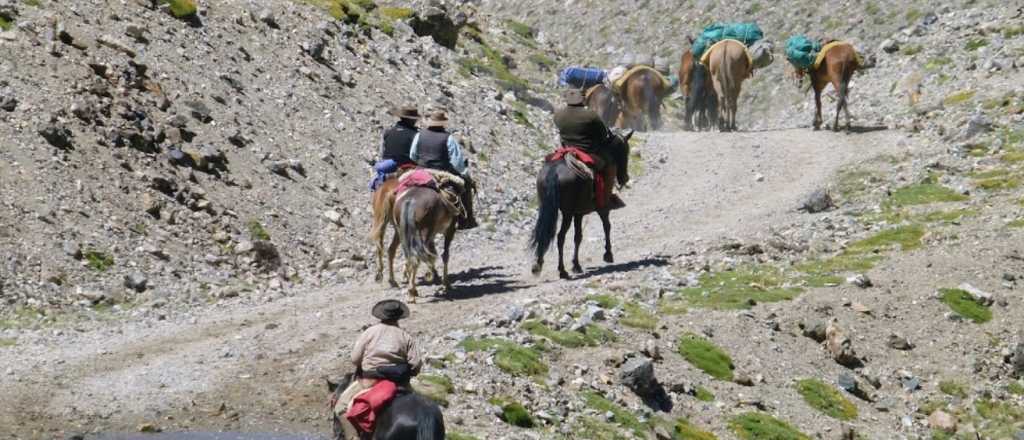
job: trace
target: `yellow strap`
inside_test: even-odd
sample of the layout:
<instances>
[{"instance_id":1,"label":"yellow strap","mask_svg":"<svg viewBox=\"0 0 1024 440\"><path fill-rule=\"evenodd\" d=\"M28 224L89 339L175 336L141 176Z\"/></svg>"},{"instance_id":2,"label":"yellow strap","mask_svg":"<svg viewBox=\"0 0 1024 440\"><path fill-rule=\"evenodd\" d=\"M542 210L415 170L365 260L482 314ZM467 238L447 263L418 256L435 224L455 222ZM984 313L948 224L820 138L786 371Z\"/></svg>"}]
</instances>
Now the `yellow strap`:
<instances>
[{"instance_id":1,"label":"yellow strap","mask_svg":"<svg viewBox=\"0 0 1024 440\"><path fill-rule=\"evenodd\" d=\"M739 41L734 39L724 39L717 42L707 49L704 52L701 57L700 62L702 64L709 67L710 54L711 54L714 48L728 41L734 42L742 46L747 57L749 66L753 69L753 62L752 57L747 49L746 45Z\"/></svg>"},{"instance_id":2,"label":"yellow strap","mask_svg":"<svg viewBox=\"0 0 1024 440\"><path fill-rule=\"evenodd\" d=\"M815 60L813 65L813 69L816 70L820 67L821 63L823 62L828 51L835 47L842 46L850 46L854 53L858 65L863 65L863 61L861 57L852 46L850 43L839 41L834 41L823 46L819 52Z\"/></svg>"}]
</instances>

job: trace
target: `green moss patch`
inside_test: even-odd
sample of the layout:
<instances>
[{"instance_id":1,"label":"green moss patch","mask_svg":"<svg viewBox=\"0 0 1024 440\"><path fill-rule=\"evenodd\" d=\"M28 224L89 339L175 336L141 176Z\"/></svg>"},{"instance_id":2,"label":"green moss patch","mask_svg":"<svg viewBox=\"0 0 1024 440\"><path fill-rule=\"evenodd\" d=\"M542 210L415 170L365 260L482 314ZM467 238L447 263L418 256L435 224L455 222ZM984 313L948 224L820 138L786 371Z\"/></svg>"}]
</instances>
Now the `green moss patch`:
<instances>
[{"instance_id":1,"label":"green moss patch","mask_svg":"<svg viewBox=\"0 0 1024 440\"><path fill-rule=\"evenodd\" d=\"M17 340L12 338L6 338L0 337L0 348L12 347L17 345Z\"/></svg>"},{"instance_id":2,"label":"green moss patch","mask_svg":"<svg viewBox=\"0 0 1024 440\"><path fill-rule=\"evenodd\" d=\"M586 298L589 301L594 301L598 305L603 308L608 309L613 309L619 306L621 302L618 298L612 295L606 294L598 294L594 295L591 295Z\"/></svg>"},{"instance_id":3,"label":"green moss patch","mask_svg":"<svg viewBox=\"0 0 1024 440\"><path fill-rule=\"evenodd\" d=\"M739 415L730 420L729 426L736 434L740 438L744 440L810 440L810 437L802 433L792 426L767 414L758 412L747 412Z\"/></svg>"},{"instance_id":4,"label":"green moss patch","mask_svg":"<svg viewBox=\"0 0 1024 440\"><path fill-rule=\"evenodd\" d=\"M13 28L14 22L13 20L10 20L2 16L0 16L0 30L5 31L7 31Z\"/></svg>"},{"instance_id":5,"label":"green moss patch","mask_svg":"<svg viewBox=\"0 0 1024 440\"><path fill-rule=\"evenodd\" d=\"M378 11L381 16L394 20L403 20L408 19L413 17L415 13L413 9L409 8L395 7L381 7Z\"/></svg>"},{"instance_id":6,"label":"green moss patch","mask_svg":"<svg viewBox=\"0 0 1024 440\"><path fill-rule=\"evenodd\" d=\"M965 50L970 51L974 51L980 48L988 45L989 43L987 39L983 37L979 37L975 38L971 38L966 41L965 46Z\"/></svg>"},{"instance_id":7,"label":"green moss patch","mask_svg":"<svg viewBox=\"0 0 1024 440\"><path fill-rule=\"evenodd\" d=\"M701 274L700 287L686 288L679 291L679 296L686 300L687 304L700 307L715 309L745 309L759 303L777 302L792 299L802 293L802 288L790 286L791 280L780 269L768 266L750 266L728 271ZM663 301L663 306L668 305L669 301Z\"/></svg>"},{"instance_id":8,"label":"green moss patch","mask_svg":"<svg viewBox=\"0 0 1024 440\"><path fill-rule=\"evenodd\" d=\"M651 330L655 329L658 323L658 319L654 314L638 304L630 302L623 305L624 315L620 320L620 323L626 326L647 330Z\"/></svg>"},{"instance_id":9,"label":"green moss patch","mask_svg":"<svg viewBox=\"0 0 1024 440\"><path fill-rule=\"evenodd\" d=\"M939 382L939 390L943 393L949 396L964 399L968 397L967 388L962 382L950 380L944 380Z\"/></svg>"},{"instance_id":10,"label":"green moss patch","mask_svg":"<svg viewBox=\"0 0 1024 440\"><path fill-rule=\"evenodd\" d=\"M588 346L595 346L615 339L614 334L607 330L592 324L585 327L580 331L570 331L554 330L538 321L527 321L522 324L522 328L532 334L546 338L553 342L566 347L573 348Z\"/></svg>"},{"instance_id":11,"label":"green moss patch","mask_svg":"<svg viewBox=\"0 0 1024 440\"><path fill-rule=\"evenodd\" d=\"M604 422L592 417L583 417L578 420L578 425L573 427L573 436L568 438L575 438L593 440L633 440L635 436L622 430L619 426L611 423Z\"/></svg>"},{"instance_id":12,"label":"green moss patch","mask_svg":"<svg viewBox=\"0 0 1024 440\"><path fill-rule=\"evenodd\" d=\"M499 339L475 339L469 338L458 344L467 351L493 351L495 356L495 364L503 371L509 374L520 376L539 376L547 373L549 368L542 360L541 352L537 348L521 346L510 341Z\"/></svg>"},{"instance_id":13,"label":"green moss patch","mask_svg":"<svg viewBox=\"0 0 1024 440\"><path fill-rule=\"evenodd\" d=\"M447 397L455 391L454 385L448 377L437 375L430 375L424 374L416 377L414 388L417 392L431 399L440 405L448 407L449 402Z\"/></svg>"},{"instance_id":14,"label":"green moss patch","mask_svg":"<svg viewBox=\"0 0 1024 440\"><path fill-rule=\"evenodd\" d=\"M270 234L263 227L258 220L253 219L247 223L247 227L250 237L255 240L269 241L271 238Z\"/></svg>"},{"instance_id":15,"label":"green moss patch","mask_svg":"<svg viewBox=\"0 0 1024 440\"><path fill-rule=\"evenodd\" d=\"M197 5L195 0L161 0L161 3L168 5L170 11L173 16L177 18L186 18L194 16L197 12Z\"/></svg>"},{"instance_id":16,"label":"green moss patch","mask_svg":"<svg viewBox=\"0 0 1024 440\"><path fill-rule=\"evenodd\" d=\"M688 420L682 418L677 420L673 427L673 440L717 440L717 438L714 434L700 429L691 424Z\"/></svg>"},{"instance_id":17,"label":"green moss patch","mask_svg":"<svg viewBox=\"0 0 1024 440\"><path fill-rule=\"evenodd\" d=\"M846 252L849 255L872 253L899 249L904 251L919 248L925 232L924 228L919 225L907 225L881 231L870 237L854 242L847 247Z\"/></svg>"},{"instance_id":18,"label":"green moss patch","mask_svg":"<svg viewBox=\"0 0 1024 440\"><path fill-rule=\"evenodd\" d=\"M977 209L960 209L941 211L935 211L923 214L920 218L921 221L928 223L949 223L956 222L969 217L974 217L980 214Z\"/></svg>"},{"instance_id":19,"label":"green moss patch","mask_svg":"<svg viewBox=\"0 0 1024 440\"><path fill-rule=\"evenodd\" d=\"M1010 221L1006 226L1010 228L1020 228L1024 227L1024 219L1015 219L1017 220Z\"/></svg>"},{"instance_id":20,"label":"green moss patch","mask_svg":"<svg viewBox=\"0 0 1024 440\"><path fill-rule=\"evenodd\" d=\"M729 355L723 350L715 345L711 341L692 333L687 333L681 337L678 346L678 351L688 363L719 380L732 381L735 367Z\"/></svg>"},{"instance_id":21,"label":"green moss patch","mask_svg":"<svg viewBox=\"0 0 1024 440\"><path fill-rule=\"evenodd\" d=\"M641 421L635 414L600 395L594 392L584 392L583 396L587 406L601 413L611 413L613 416L611 421L634 434L638 438L645 438L646 433L650 431L649 425Z\"/></svg>"},{"instance_id":22,"label":"green moss patch","mask_svg":"<svg viewBox=\"0 0 1024 440\"><path fill-rule=\"evenodd\" d=\"M527 81L519 77L512 72L508 60L499 52L487 44L481 36L478 40L480 56L462 58L458 60L459 70L464 75L485 75L493 77L501 88L508 90L529 90L529 85Z\"/></svg>"},{"instance_id":23,"label":"green moss patch","mask_svg":"<svg viewBox=\"0 0 1024 440\"><path fill-rule=\"evenodd\" d=\"M857 407L847 399L833 386L817 379L806 379L796 382L796 389L808 405L828 416L840 420L852 420L856 418L858 414Z\"/></svg>"},{"instance_id":24,"label":"green moss patch","mask_svg":"<svg viewBox=\"0 0 1024 440\"><path fill-rule=\"evenodd\" d=\"M535 422L530 414L523 405L509 398L493 398L488 402L501 408L502 412L499 418L506 423L510 425L525 428L531 428L535 426Z\"/></svg>"},{"instance_id":25,"label":"green moss patch","mask_svg":"<svg viewBox=\"0 0 1024 440\"><path fill-rule=\"evenodd\" d=\"M982 399L975 402L974 408L977 414L982 420L975 424L980 427L979 432L982 438L1000 439L1011 438L1024 428L1024 407L1015 402Z\"/></svg>"},{"instance_id":26,"label":"green moss patch","mask_svg":"<svg viewBox=\"0 0 1024 440\"><path fill-rule=\"evenodd\" d=\"M1012 381L1007 385L1007 390L1010 394L1018 396L1024 396L1024 382L1017 380L1019 381Z\"/></svg>"},{"instance_id":27,"label":"green moss patch","mask_svg":"<svg viewBox=\"0 0 1024 440\"><path fill-rule=\"evenodd\" d=\"M940 289L941 301L946 304L957 314L976 323L984 323L992 320L992 313L989 308L979 303L966 291L959 289Z\"/></svg>"},{"instance_id":28,"label":"green moss patch","mask_svg":"<svg viewBox=\"0 0 1024 440\"><path fill-rule=\"evenodd\" d=\"M888 205L896 207L918 205L945 202L954 202L968 200L967 196L958 193L948 188L932 183L922 183L903 187L894 191L887 202Z\"/></svg>"},{"instance_id":29,"label":"green moss patch","mask_svg":"<svg viewBox=\"0 0 1024 440\"><path fill-rule=\"evenodd\" d=\"M87 250L83 252L83 258L91 269L102 272L113 266L115 262L113 256L97 250Z\"/></svg>"},{"instance_id":30,"label":"green moss patch","mask_svg":"<svg viewBox=\"0 0 1024 440\"><path fill-rule=\"evenodd\" d=\"M695 398L701 401L706 402L713 402L715 399L715 395L711 392L705 388L698 386L695 391Z\"/></svg>"},{"instance_id":31,"label":"green moss patch","mask_svg":"<svg viewBox=\"0 0 1024 440\"><path fill-rule=\"evenodd\" d=\"M975 91L971 90L963 90L951 94L944 98L943 103L946 106L954 106L962 104L972 99L975 95Z\"/></svg>"},{"instance_id":32,"label":"green moss patch","mask_svg":"<svg viewBox=\"0 0 1024 440\"><path fill-rule=\"evenodd\" d=\"M533 40L535 38L535 34L532 28L524 23L513 20L506 20L505 23L509 30L519 37L529 40Z\"/></svg>"}]
</instances>

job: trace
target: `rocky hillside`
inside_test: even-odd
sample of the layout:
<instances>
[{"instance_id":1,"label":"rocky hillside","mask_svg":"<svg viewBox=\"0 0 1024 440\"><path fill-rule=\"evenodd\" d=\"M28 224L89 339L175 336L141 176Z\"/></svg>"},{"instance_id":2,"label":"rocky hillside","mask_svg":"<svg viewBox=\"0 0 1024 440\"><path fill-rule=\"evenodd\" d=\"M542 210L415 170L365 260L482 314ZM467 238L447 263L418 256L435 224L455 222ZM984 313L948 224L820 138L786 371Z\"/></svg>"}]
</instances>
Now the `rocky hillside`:
<instances>
[{"instance_id":1,"label":"rocky hillside","mask_svg":"<svg viewBox=\"0 0 1024 440\"><path fill-rule=\"evenodd\" d=\"M383 128L392 123L387 110L400 104L448 108L483 188L481 217L492 234L512 221L507 214L527 208L533 163L551 141L549 72L558 54L536 44L530 31L463 6L378 7L369 1L130 1L123 4L8 0L0 4L3 21L0 91L4 167L0 172L0 255L0 312L32 318L70 305L70 310L160 302L203 302L241 295L265 301L304 288L366 277L369 162L376 157ZM506 182L525 182L515 191L501 191Z\"/></svg>"}]
</instances>

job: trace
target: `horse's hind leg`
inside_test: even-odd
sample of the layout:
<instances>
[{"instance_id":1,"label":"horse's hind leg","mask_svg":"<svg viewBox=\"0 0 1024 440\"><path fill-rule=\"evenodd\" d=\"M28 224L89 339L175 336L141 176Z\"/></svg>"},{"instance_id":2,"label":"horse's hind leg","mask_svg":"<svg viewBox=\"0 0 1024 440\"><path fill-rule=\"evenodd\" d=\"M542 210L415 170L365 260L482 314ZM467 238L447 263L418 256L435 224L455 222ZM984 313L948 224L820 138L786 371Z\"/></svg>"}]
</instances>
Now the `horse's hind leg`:
<instances>
[{"instance_id":1,"label":"horse's hind leg","mask_svg":"<svg viewBox=\"0 0 1024 440\"><path fill-rule=\"evenodd\" d=\"M419 262L417 258L411 256L406 263L406 271L408 286L408 303L415 303L418 295L416 284L416 278Z\"/></svg>"},{"instance_id":2,"label":"horse's hind leg","mask_svg":"<svg viewBox=\"0 0 1024 440\"><path fill-rule=\"evenodd\" d=\"M557 237L558 253L558 260L559 258L558 269L560 278L565 279L569 279L570 277L568 273L565 269L563 256L565 239L570 226L572 225L573 216L566 215L563 211L563 221Z\"/></svg>"},{"instance_id":3,"label":"horse's hind leg","mask_svg":"<svg viewBox=\"0 0 1024 440\"><path fill-rule=\"evenodd\" d=\"M394 261L397 250L400 243L400 239L398 231L396 229L391 242L388 249L388 259L389 285L393 287L397 287L399 286L395 279L394 272Z\"/></svg>"},{"instance_id":4,"label":"horse's hind leg","mask_svg":"<svg viewBox=\"0 0 1024 440\"><path fill-rule=\"evenodd\" d=\"M821 90L823 90L816 85L818 84L813 84L814 91L815 95L815 101L816 109L815 116L813 122L813 128L815 131L819 130L822 122L821 97Z\"/></svg>"},{"instance_id":5,"label":"horse's hind leg","mask_svg":"<svg viewBox=\"0 0 1024 440\"><path fill-rule=\"evenodd\" d=\"M598 214L601 220L604 232L605 240L605 252L603 258L606 263L613 263L614 259L612 249L612 244L610 238L611 229L610 216L610 211L598 211Z\"/></svg>"},{"instance_id":6,"label":"horse's hind leg","mask_svg":"<svg viewBox=\"0 0 1024 440\"><path fill-rule=\"evenodd\" d=\"M455 226L453 222L452 225L445 231L444 238L442 258L442 281L443 291L446 293L450 292L451 288L451 284L449 278L449 266L450 246L455 234Z\"/></svg>"},{"instance_id":7,"label":"horse's hind leg","mask_svg":"<svg viewBox=\"0 0 1024 440\"><path fill-rule=\"evenodd\" d=\"M574 250L572 271L576 274L582 274L583 270L579 262L579 249L583 238L582 221L583 215L577 215L573 217L574 231Z\"/></svg>"}]
</instances>

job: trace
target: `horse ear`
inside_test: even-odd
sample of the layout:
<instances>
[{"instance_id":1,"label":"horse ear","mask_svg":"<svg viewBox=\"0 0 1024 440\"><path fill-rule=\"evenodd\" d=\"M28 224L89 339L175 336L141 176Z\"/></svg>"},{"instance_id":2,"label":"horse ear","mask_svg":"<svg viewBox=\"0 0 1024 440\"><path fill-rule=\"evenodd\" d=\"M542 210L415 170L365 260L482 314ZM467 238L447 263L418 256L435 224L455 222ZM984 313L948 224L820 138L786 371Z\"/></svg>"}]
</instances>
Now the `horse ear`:
<instances>
[{"instance_id":1,"label":"horse ear","mask_svg":"<svg viewBox=\"0 0 1024 440\"><path fill-rule=\"evenodd\" d=\"M629 129L623 137L623 141L628 142L634 134L635 132L635 130L631 129Z\"/></svg>"},{"instance_id":2,"label":"horse ear","mask_svg":"<svg viewBox=\"0 0 1024 440\"><path fill-rule=\"evenodd\" d=\"M325 378L329 392L333 392L338 388L338 384L331 381L329 378Z\"/></svg>"},{"instance_id":3,"label":"horse ear","mask_svg":"<svg viewBox=\"0 0 1024 440\"><path fill-rule=\"evenodd\" d=\"M692 36L693 35L687 35L686 37L690 45L692 45L693 44L695 40Z\"/></svg>"}]
</instances>

